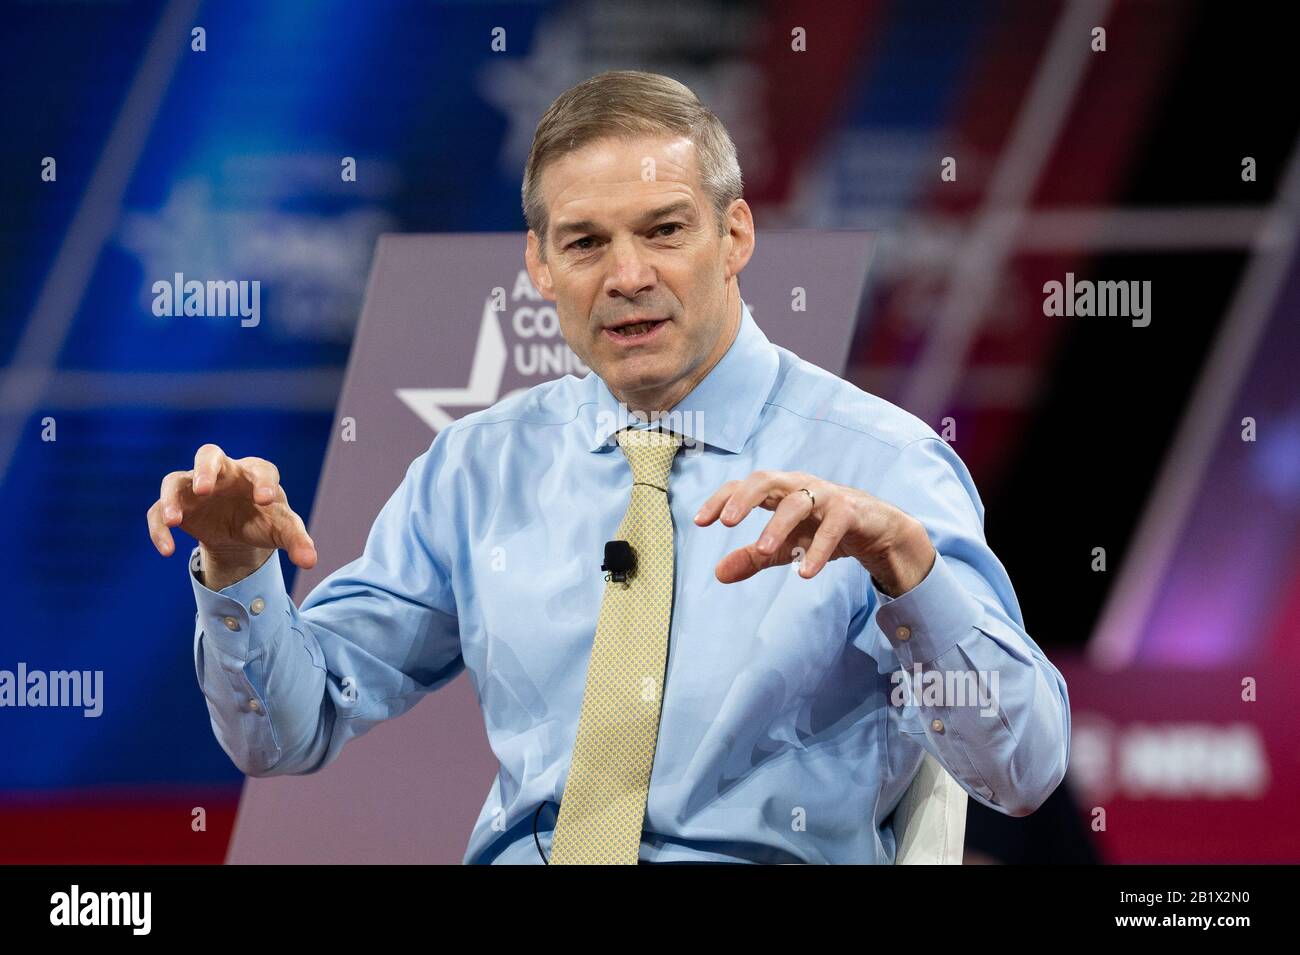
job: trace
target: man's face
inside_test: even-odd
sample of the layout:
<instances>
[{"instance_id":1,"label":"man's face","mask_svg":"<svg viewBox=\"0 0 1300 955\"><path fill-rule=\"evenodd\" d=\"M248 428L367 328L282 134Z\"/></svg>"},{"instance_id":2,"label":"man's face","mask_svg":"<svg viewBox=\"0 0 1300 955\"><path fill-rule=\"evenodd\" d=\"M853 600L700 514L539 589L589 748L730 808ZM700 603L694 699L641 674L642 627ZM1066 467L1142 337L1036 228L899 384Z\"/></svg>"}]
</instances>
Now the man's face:
<instances>
[{"instance_id":1,"label":"man's face","mask_svg":"<svg viewBox=\"0 0 1300 955\"><path fill-rule=\"evenodd\" d=\"M562 334L573 351L633 410L666 411L689 392L727 349L738 323L740 305L733 278L745 266L753 247L752 217L743 199L732 202L725 235L719 236L715 213L699 183L695 146L689 139L669 135L599 140L548 165L542 173L541 186L549 211L546 263L540 262L539 237L530 231L526 258L533 281L544 296L556 302ZM614 330L634 319L650 322L649 327L631 334Z\"/></svg>"}]
</instances>

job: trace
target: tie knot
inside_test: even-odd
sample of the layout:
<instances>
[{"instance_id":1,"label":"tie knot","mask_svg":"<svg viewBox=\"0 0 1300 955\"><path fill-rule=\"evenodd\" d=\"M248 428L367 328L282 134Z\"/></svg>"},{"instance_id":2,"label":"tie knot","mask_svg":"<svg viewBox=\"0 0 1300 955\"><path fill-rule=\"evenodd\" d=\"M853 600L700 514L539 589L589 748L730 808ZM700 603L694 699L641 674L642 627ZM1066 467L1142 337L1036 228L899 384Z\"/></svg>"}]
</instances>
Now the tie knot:
<instances>
[{"instance_id":1,"label":"tie knot","mask_svg":"<svg viewBox=\"0 0 1300 955\"><path fill-rule=\"evenodd\" d=\"M625 429L617 433L617 440L629 463L635 483L643 483L666 489L673 460L684 440L682 435L672 432L644 429Z\"/></svg>"}]
</instances>

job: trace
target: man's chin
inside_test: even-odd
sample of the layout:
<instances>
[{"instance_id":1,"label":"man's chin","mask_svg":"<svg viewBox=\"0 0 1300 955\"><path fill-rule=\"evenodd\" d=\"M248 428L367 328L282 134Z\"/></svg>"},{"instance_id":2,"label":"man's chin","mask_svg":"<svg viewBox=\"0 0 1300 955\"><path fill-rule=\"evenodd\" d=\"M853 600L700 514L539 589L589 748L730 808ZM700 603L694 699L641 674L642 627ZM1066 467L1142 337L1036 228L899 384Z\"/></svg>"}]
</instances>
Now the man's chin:
<instances>
[{"instance_id":1,"label":"man's chin","mask_svg":"<svg viewBox=\"0 0 1300 955\"><path fill-rule=\"evenodd\" d=\"M643 373L626 374L629 369L607 370L610 374L601 376L611 391L617 395L623 395L630 410L640 410L641 404L637 402L641 397L661 393L675 379L671 373L655 373L648 369Z\"/></svg>"}]
</instances>

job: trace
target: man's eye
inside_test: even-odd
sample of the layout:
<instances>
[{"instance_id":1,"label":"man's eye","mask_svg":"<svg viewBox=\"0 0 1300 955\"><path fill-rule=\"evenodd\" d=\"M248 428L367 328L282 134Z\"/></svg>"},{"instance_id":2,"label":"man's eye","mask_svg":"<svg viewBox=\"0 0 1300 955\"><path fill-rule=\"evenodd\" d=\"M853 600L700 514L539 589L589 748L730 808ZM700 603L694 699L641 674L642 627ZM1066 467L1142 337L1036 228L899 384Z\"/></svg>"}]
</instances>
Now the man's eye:
<instances>
[{"instance_id":1,"label":"man's eye","mask_svg":"<svg viewBox=\"0 0 1300 955\"><path fill-rule=\"evenodd\" d=\"M590 248L586 247L579 248L581 243L595 241L590 237L584 237L569 244L567 248L571 250L586 251Z\"/></svg>"},{"instance_id":2,"label":"man's eye","mask_svg":"<svg viewBox=\"0 0 1300 955\"><path fill-rule=\"evenodd\" d=\"M681 223L668 223L663 225L656 227L655 232L659 237L670 237L667 235L662 235L660 230L667 229L672 229L677 230L681 228Z\"/></svg>"}]
</instances>

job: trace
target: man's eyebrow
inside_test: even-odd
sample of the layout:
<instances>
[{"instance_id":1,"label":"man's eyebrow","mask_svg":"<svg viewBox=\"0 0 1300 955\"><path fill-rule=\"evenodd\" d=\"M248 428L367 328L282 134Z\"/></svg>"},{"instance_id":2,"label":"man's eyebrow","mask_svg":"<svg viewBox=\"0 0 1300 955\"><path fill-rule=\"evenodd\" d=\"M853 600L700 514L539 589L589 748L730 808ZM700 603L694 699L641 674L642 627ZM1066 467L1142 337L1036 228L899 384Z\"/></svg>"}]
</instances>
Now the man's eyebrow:
<instances>
[{"instance_id":1,"label":"man's eyebrow","mask_svg":"<svg viewBox=\"0 0 1300 955\"><path fill-rule=\"evenodd\" d=\"M672 215L685 215L694 213L694 203L688 200L680 200L671 204L654 209L642 216L638 222L638 227L647 225L656 220ZM593 220L586 219L569 222L564 222L556 225L554 232L556 238L570 232L590 232L599 231L599 227Z\"/></svg>"}]
</instances>

